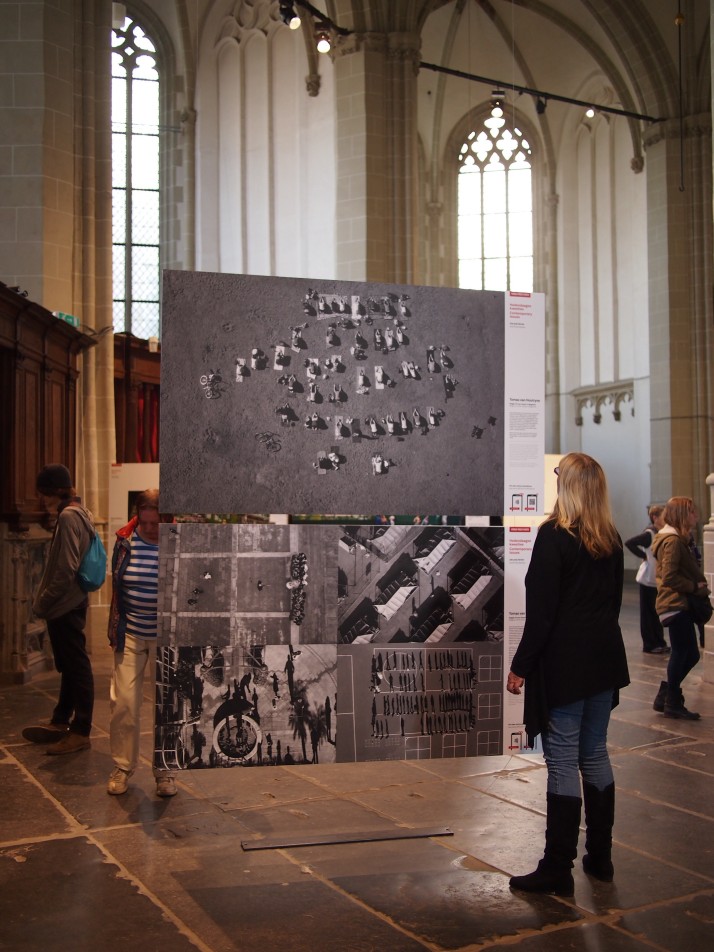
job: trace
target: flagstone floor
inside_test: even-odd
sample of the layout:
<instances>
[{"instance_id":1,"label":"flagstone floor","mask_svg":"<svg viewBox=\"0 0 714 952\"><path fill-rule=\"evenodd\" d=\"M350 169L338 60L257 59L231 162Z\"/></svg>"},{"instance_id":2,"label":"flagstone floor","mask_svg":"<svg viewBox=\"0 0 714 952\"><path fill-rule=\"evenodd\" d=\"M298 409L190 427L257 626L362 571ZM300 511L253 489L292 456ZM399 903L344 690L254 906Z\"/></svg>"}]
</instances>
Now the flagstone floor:
<instances>
[{"instance_id":1,"label":"flagstone floor","mask_svg":"<svg viewBox=\"0 0 714 952\"><path fill-rule=\"evenodd\" d=\"M26 685L0 686L0 951L12 952L108 952L135 948L145 952L259 952L342 952L513 949L523 952L700 952L714 948L714 685L703 682L701 664L684 683L688 707L702 712L701 722L667 721L650 706L667 664L664 658L641 653L636 585L629 585L622 614L632 680L612 718L610 739L617 789L613 885L593 882L576 866L574 899L518 895L509 891L508 876L529 871L542 853L546 771L539 757L516 756L437 761L193 771L179 775L179 794L171 800L156 799L151 773L151 690L146 688L142 763L124 797L108 797L105 784L111 769L108 740L109 652L94 659L97 688L96 725L90 751L53 758L21 738L21 727L50 715L59 676L51 672ZM242 847L262 840L399 832L407 828L449 829L453 835L247 850Z\"/></svg>"}]
</instances>

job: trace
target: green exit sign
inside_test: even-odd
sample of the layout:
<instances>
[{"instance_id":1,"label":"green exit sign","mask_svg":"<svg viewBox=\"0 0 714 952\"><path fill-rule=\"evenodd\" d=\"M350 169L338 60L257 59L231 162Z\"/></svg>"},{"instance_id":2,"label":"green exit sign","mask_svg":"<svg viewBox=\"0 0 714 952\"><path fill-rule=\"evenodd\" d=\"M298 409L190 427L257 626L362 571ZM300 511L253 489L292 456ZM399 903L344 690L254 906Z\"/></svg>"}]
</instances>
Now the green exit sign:
<instances>
[{"instance_id":1,"label":"green exit sign","mask_svg":"<svg viewBox=\"0 0 714 952\"><path fill-rule=\"evenodd\" d=\"M73 315L67 313L61 312L52 312L54 316L61 320L62 320L74 327L79 329L80 322L78 318Z\"/></svg>"}]
</instances>

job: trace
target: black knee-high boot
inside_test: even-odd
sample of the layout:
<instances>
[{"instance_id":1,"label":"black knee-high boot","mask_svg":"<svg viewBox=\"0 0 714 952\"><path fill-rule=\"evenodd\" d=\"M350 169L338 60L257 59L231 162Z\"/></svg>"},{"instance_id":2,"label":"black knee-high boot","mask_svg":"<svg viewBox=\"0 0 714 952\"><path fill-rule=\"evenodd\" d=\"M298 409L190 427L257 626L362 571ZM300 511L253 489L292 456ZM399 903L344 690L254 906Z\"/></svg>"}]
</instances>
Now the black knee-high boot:
<instances>
[{"instance_id":1,"label":"black knee-high boot","mask_svg":"<svg viewBox=\"0 0 714 952\"><path fill-rule=\"evenodd\" d=\"M545 852L536 870L528 875L512 877L508 883L512 888L529 892L553 894L561 896L572 896L574 892L574 884L572 874L573 861L577 854L577 845L581 812L581 798L547 793L547 820Z\"/></svg>"},{"instance_id":2,"label":"black knee-high boot","mask_svg":"<svg viewBox=\"0 0 714 952\"><path fill-rule=\"evenodd\" d=\"M586 828L585 853L583 857L583 867L586 873L604 882L612 882L614 875L614 869L611 858L612 838L612 829L614 821L615 795L615 787L614 782L602 790L587 782L583 782L583 796Z\"/></svg>"}]
</instances>

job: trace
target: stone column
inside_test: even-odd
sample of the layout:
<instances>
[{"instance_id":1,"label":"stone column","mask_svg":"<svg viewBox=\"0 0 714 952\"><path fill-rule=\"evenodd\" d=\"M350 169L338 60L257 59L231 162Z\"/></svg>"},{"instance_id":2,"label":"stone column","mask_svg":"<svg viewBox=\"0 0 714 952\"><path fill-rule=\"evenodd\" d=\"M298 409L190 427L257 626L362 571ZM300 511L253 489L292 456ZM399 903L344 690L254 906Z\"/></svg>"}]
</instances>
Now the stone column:
<instances>
[{"instance_id":1,"label":"stone column","mask_svg":"<svg viewBox=\"0 0 714 952\"><path fill-rule=\"evenodd\" d=\"M62 119L62 137L66 144L72 143L71 234L65 236L72 255L71 282L71 312L96 333L99 344L84 354L79 376L78 433L76 469L76 481L109 551L108 520L109 468L116 457L114 405L114 364L112 296L111 89L111 4L95 4L90 0L76 0L70 5L74 60L71 71L72 107ZM110 585L106 585L91 597L88 624L90 650L97 644L104 647ZM69 219L69 196L66 211Z\"/></svg>"},{"instance_id":2,"label":"stone column","mask_svg":"<svg viewBox=\"0 0 714 952\"><path fill-rule=\"evenodd\" d=\"M417 181L417 142L416 87L420 40L417 33L364 33L341 38L335 54L335 83L338 118L337 143L337 275L340 279L416 283Z\"/></svg>"},{"instance_id":3,"label":"stone column","mask_svg":"<svg viewBox=\"0 0 714 952\"><path fill-rule=\"evenodd\" d=\"M7 49L5 71L12 81L4 84L0 105L4 163L0 165L0 246L4 264L3 280L27 290L30 298L50 309L76 315L84 332L96 335L99 343L82 357L77 388L77 459L70 462L77 486L96 517L100 530L106 529L109 468L115 457L113 381L111 186L111 3L97 3L92 0L42 0L2 4L0 20ZM92 597L93 608L103 596Z\"/></svg>"},{"instance_id":4,"label":"stone column","mask_svg":"<svg viewBox=\"0 0 714 952\"><path fill-rule=\"evenodd\" d=\"M560 196L552 189L545 198L544 207L545 211L543 233L546 237L547 256L540 276L536 275L535 289L546 291L546 333L545 352L546 368L545 391L545 444L549 452L556 453L561 451L562 441L567 433L570 421L562 419L561 373L560 362L560 317L558 291L559 285L557 272L558 258L558 230L557 219ZM548 177L548 186L552 185ZM567 436L564 442L567 448Z\"/></svg>"},{"instance_id":5,"label":"stone column","mask_svg":"<svg viewBox=\"0 0 714 952\"><path fill-rule=\"evenodd\" d=\"M696 500L700 511L709 511L704 489L706 474L710 471L714 439L714 317L712 301L712 154L711 115L688 116L681 140L679 121L668 121L652 127L645 138L647 155L649 269L651 426L651 498L665 500L672 495L689 495Z\"/></svg>"}]
</instances>

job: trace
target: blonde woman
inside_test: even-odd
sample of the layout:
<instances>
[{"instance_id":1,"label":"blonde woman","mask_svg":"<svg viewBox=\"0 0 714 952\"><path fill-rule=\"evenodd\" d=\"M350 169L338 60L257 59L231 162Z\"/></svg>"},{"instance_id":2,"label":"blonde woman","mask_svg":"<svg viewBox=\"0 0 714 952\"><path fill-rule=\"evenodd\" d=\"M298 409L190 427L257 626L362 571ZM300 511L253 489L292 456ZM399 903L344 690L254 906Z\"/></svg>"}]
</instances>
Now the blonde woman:
<instances>
[{"instance_id":1,"label":"blonde woman","mask_svg":"<svg viewBox=\"0 0 714 952\"><path fill-rule=\"evenodd\" d=\"M575 889L571 870L576 856L582 802L585 806L586 852L582 863L587 873L605 882L613 879L611 848L615 798L613 774L607 749L607 732L611 710L618 702L620 689L630 682L619 618L623 581L623 545L612 521L605 476L598 462L583 453L569 453L556 468L558 495L552 514L539 528L526 578L526 619L523 635L507 678L507 691L519 695L525 682L525 727L530 741L540 734L547 768L547 821L544 856L533 873L510 879L512 889L571 897Z\"/></svg>"},{"instance_id":2,"label":"blonde woman","mask_svg":"<svg viewBox=\"0 0 714 952\"><path fill-rule=\"evenodd\" d=\"M666 685L662 684L653 705L655 710L662 711L666 717L693 720L698 720L701 715L686 709L681 688L682 681L700 659L696 627L689 610L688 595L710 596L707 582L689 545L691 534L697 524L697 513L691 497L675 496L667 502L664 512L664 525L653 541L652 550L657 562L656 574L657 582L656 610L662 624L668 628L672 650L668 664Z\"/></svg>"}]
</instances>

